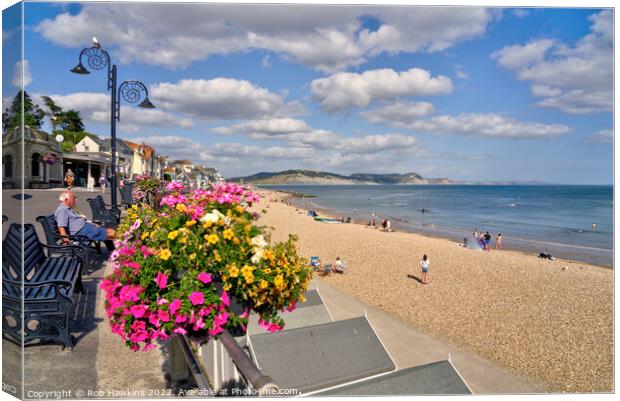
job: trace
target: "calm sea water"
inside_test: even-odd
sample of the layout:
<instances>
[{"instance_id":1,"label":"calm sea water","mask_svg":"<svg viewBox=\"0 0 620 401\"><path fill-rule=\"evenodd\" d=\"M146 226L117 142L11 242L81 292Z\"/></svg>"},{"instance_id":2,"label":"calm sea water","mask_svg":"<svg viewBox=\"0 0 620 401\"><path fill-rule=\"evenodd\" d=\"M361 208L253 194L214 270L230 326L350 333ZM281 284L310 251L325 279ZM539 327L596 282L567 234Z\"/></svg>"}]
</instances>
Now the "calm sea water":
<instances>
[{"instance_id":1,"label":"calm sea water","mask_svg":"<svg viewBox=\"0 0 620 401\"><path fill-rule=\"evenodd\" d=\"M465 237L470 238L472 230L489 231L493 236L493 245L497 233L502 233L505 247L535 252L547 250L554 256L584 261L609 266L613 266L613 186L412 186L390 185L334 186L310 185L268 186L271 189L294 191L316 196L297 201L300 206L306 205L310 208L328 209L341 216L350 216L357 222L368 222L373 211L379 218L388 217L396 229L419 232L461 241ZM428 211L421 214L423 208Z\"/></svg>"}]
</instances>

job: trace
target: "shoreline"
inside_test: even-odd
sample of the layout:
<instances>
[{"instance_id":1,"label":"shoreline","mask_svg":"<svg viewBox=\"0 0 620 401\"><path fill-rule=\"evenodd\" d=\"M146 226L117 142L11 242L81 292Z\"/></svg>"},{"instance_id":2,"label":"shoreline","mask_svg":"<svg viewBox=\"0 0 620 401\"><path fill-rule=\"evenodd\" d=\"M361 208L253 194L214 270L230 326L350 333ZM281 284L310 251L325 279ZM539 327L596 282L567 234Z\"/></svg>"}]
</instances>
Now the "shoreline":
<instances>
[{"instance_id":1,"label":"shoreline","mask_svg":"<svg viewBox=\"0 0 620 401\"><path fill-rule=\"evenodd\" d=\"M460 347L476 353L519 375L544 382L548 392L608 392L613 390L613 270L602 266L562 259L554 261L544 260L520 251L478 252L456 246L451 240L402 231L390 233L364 228L359 224L326 224L315 221L303 211L281 202L285 194L261 188L262 200L256 207L268 211L258 220L270 228L273 241L287 239L288 234L298 234L298 250L303 257L320 256L323 263L332 263L337 255L348 263L348 273L319 278L361 301L378 308L432 336L445 339ZM430 254L430 285L420 285L418 260L422 253Z\"/></svg>"},{"instance_id":2,"label":"shoreline","mask_svg":"<svg viewBox=\"0 0 620 401\"><path fill-rule=\"evenodd\" d=\"M558 261L562 260L578 263L585 263L612 270L614 269L613 254L614 250L600 249L600 248L558 243L554 243L552 246L573 249L565 252L554 253L553 255ZM463 242L455 238L460 234L465 235L465 233L448 227L434 227L418 229L414 228L412 224L405 226L400 219L390 218L392 225L392 230L420 235L432 238L448 240L458 244ZM499 252L510 251L519 252L531 256L537 256L540 251L526 245L520 246L514 244L511 240L519 243L530 242L521 238L509 238L507 243L505 237L502 249L495 249L493 240L491 246L491 252ZM340 211L319 205L311 200L313 205L311 210L315 210L325 217L337 219L343 216L352 218L351 224L367 226L367 222L365 223L358 218L353 218L362 214L370 214L365 212L355 215L348 214L343 211ZM292 207L296 207L304 211L302 202L306 199L317 198L314 196L298 196L300 194L282 190L259 188L262 190L279 193L283 195L285 200L291 200ZM606 263L598 262L591 252L597 252L595 251L611 253L611 263ZM582 250L584 256L580 258L577 250ZM379 219L380 214L377 214L377 222L379 225ZM439 233L444 231L445 235ZM382 231L378 227L377 231ZM467 240L472 240L468 236Z\"/></svg>"}]
</instances>

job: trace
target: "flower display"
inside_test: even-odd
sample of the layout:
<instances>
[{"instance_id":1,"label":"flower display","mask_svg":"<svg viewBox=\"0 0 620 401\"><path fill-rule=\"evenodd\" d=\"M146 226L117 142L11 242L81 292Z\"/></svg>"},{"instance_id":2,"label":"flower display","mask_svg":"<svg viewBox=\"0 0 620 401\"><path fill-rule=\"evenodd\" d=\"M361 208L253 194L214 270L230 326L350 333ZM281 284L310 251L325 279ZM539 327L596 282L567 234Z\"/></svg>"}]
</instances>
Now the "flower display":
<instances>
[{"instance_id":1,"label":"flower display","mask_svg":"<svg viewBox=\"0 0 620 401\"><path fill-rule=\"evenodd\" d=\"M217 335L227 328L245 328L250 311L258 314L260 326L270 331L282 330L284 321L280 314L286 310L292 311L298 301L303 301L312 273L305 259L298 256L295 245L296 237L291 235L287 241L271 244L264 229L253 224L254 216L246 208L260 199L256 193L241 186L229 183L216 184L210 191L200 189L186 193L180 183L169 183L158 210L145 204L132 206L117 231L116 248L109 258L114 270L100 285L105 294L105 306L112 331L122 337L131 349L148 351L157 339L165 339L177 334L186 334L204 339Z\"/></svg>"},{"instance_id":2,"label":"flower display","mask_svg":"<svg viewBox=\"0 0 620 401\"><path fill-rule=\"evenodd\" d=\"M49 165L53 165L60 160L60 157L54 154L50 153L45 153L41 158L42 161Z\"/></svg>"},{"instance_id":3,"label":"flower display","mask_svg":"<svg viewBox=\"0 0 620 401\"><path fill-rule=\"evenodd\" d=\"M132 198L133 202L138 204L147 203L153 203L157 197L163 193L162 181L155 177L150 176L145 174L137 177L136 182L133 188L132 193Z\"/></svg>"}]
</instances>

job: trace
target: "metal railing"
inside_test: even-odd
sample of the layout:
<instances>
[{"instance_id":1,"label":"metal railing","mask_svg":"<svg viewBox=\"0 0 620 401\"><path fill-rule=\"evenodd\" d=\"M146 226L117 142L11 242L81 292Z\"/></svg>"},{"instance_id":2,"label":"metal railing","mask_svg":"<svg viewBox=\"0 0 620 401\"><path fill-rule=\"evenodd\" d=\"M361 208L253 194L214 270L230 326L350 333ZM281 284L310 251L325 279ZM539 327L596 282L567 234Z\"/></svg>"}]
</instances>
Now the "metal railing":
<instances>
[{"instance_id":1,"label":"metal railing","mask_svg":"<svg viewBox=\"0 0 620 401\"><path fill-rule=\"evenodd\" d=\"M225 331L194 350L186 336L179 335L171 339L169 351L170 365L170 378L174 381L181 381L193 376L198 389L214 395L251 396L273 396L278 393L279 387L270 376L263 374L229 332Z\"/></svg>"}]
</instances>

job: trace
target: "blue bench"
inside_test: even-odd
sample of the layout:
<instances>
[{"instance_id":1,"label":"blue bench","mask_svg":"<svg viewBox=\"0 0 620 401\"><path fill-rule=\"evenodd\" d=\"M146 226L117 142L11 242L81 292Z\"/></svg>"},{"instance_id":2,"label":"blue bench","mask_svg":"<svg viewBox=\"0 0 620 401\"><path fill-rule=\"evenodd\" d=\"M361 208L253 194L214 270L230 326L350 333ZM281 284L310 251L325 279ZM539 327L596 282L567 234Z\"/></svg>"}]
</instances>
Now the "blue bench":
<instances>
[{"instance_id":1,"label":"blue bench","mask_svg":"<svg viewBox=\"0 0 620 401\"><path fill-rule=\"evenodd\" d=\"M12 223L2 244L3 251L2 258L2 311L3 335L22 346L35 340L48 340L60 342L64 348L72 349L73 345L70 333L70 316L73 305L73 295L75 291L83 291L81 277L82 262L77 254L55 257L50 254L60 247L47 246L39 242L34 226L30 224L21 225ZM64 248L76 250L80 247L68 246ZM48 254L45 253L44 248L48 248Z\"/></svg>"},{"instance_id":2,"label":"blue bench","mask_svg":"<svg viewBox=\"0 0 620 401\"><path fill-rule=\"evenodd\" d=\"M100 224L104 226L113 228L117 226L120 220L120 209L112 207L108 210L108 205L104 203L103 196L99 195L94 198L88 198L87 200L90 206L93 218L92 219L93 222Z\"/></svg>"}]
</instances>

